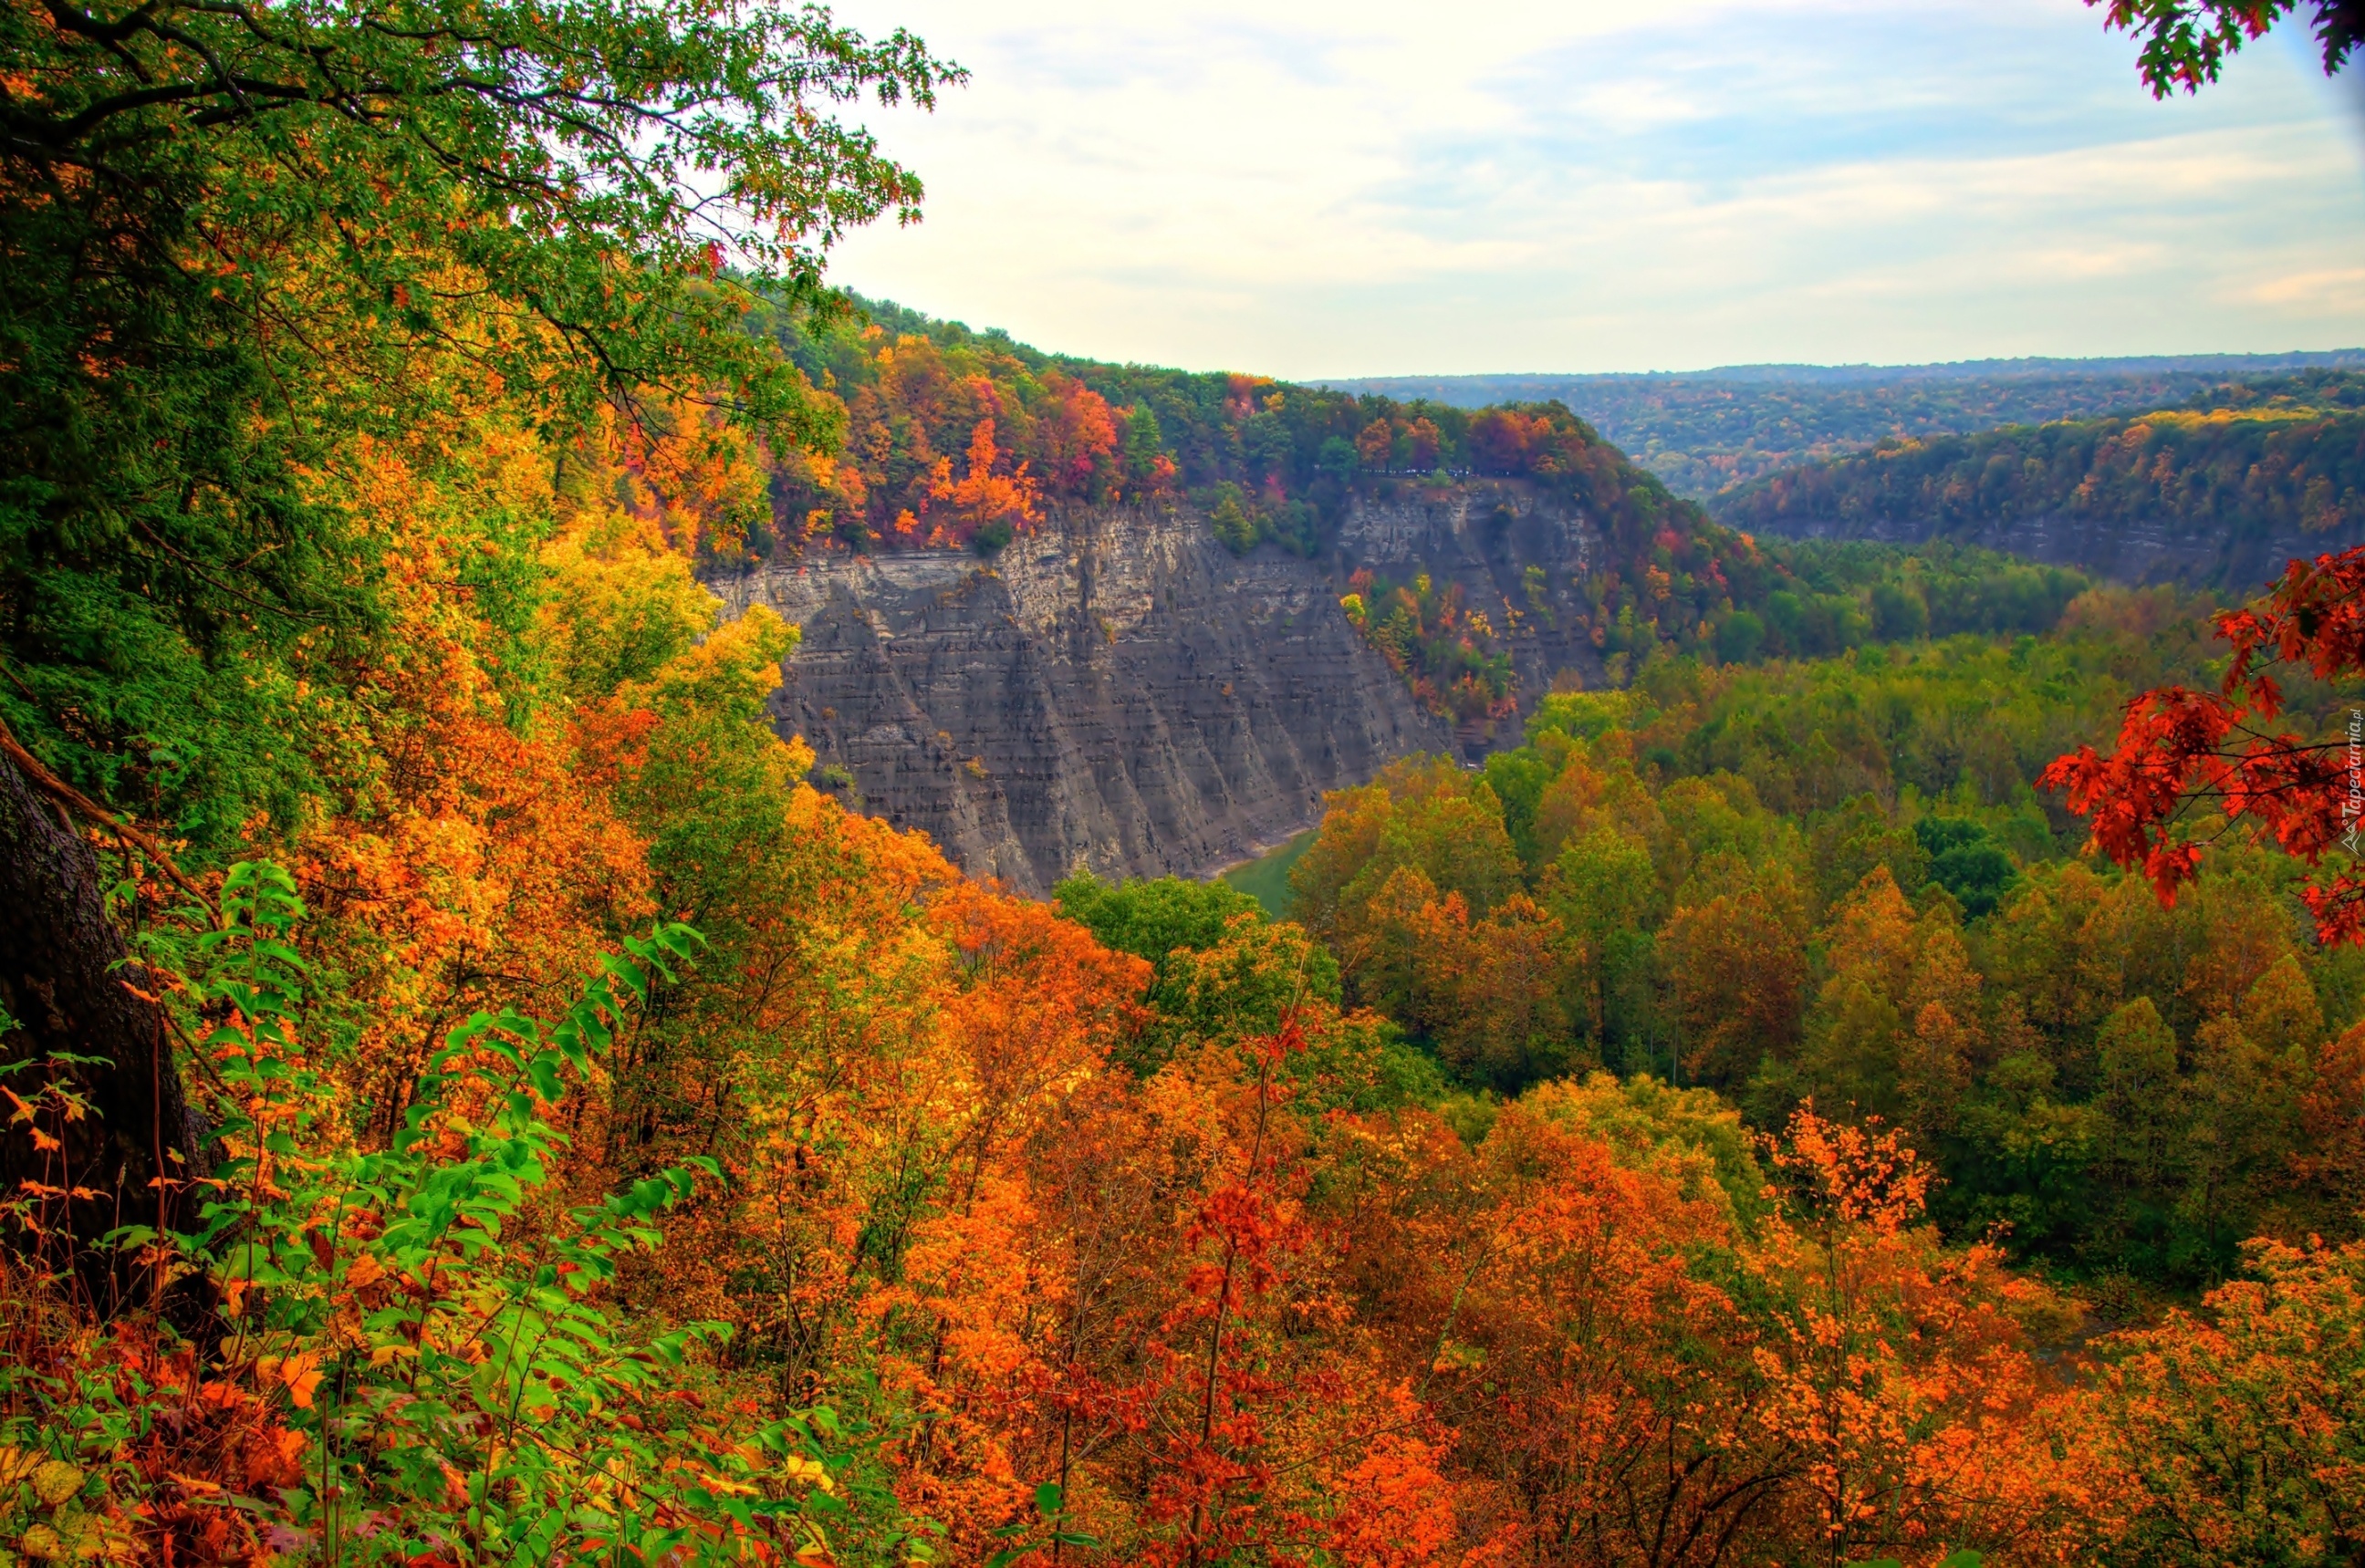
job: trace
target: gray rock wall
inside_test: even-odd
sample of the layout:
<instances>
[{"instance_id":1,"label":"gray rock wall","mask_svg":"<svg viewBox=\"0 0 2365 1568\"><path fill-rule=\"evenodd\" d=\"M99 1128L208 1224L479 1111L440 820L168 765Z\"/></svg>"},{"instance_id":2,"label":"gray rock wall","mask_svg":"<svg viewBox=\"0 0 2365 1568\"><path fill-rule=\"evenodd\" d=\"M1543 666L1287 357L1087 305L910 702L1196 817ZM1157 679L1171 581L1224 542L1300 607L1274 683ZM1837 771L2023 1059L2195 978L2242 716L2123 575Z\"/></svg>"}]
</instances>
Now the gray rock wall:
<instances>
[{"instance_id":1,"label":"gray rock wall","mask_svg":"<svg viewBox=\"0 0 2365 1568\"><path fill-rule=\"evenodd\" d=\"M1310 563L1269 545L1236 559L1187 509L1123 508L1058 515L989 562L969 553L811 554L710 583L734 613L762 601L803 629L774 706L779 729L808 739L823 764L852 774L850 801L901 825L926 830L964 868L1037 893L1081 865L1105 875L1203 874L1251 855L1318 821L1322 792L1362 783L1389 761L1418 751L1477 751L1516 736L1517 723L1460 734L1417 704L1400 677L1354 632L1337 604L1348 575L1363 564L1401 580L1422 569L1463 585L1473 605L1526 606L1527 566L1544 566L1552 601L1510 640L1530 700L1564 666L1599 678L1575 588L1598 544L1585 521L1509 486L1480 486L1359 502L1345 521L1334 557Z\"/></svg>"},{"instance_id":2,"label":"gray rock wall","mask_svg":"<svg viewBox=\"0 0 2365 1568\"><path fill-rule=\"evenodd\" d=\"M1550 686L1557 672L1574 668L1589 687L1599 680L1602 668L1591 637L1581 585L1602 554L1599 534L1584 513L1552 502L1523 486L1482 481L1442 490L1409 484L1388 493L1358 497L1340 528L1331 575L1340 587L1358 566L1367 566L1394 581L1404 581L1419 570L1463 587L1468 606L1486 610L1512 655L1524 708ZM1541 605L1528 596L1530 567L1542 572ZM1465 751L1483 751L1490 737L1463 736ZM1491 737L1491 741L1518 740L1514 723ZM1511 633L1512 611L1518 612L1518 630Z\"/></svg>"}]
</instances>

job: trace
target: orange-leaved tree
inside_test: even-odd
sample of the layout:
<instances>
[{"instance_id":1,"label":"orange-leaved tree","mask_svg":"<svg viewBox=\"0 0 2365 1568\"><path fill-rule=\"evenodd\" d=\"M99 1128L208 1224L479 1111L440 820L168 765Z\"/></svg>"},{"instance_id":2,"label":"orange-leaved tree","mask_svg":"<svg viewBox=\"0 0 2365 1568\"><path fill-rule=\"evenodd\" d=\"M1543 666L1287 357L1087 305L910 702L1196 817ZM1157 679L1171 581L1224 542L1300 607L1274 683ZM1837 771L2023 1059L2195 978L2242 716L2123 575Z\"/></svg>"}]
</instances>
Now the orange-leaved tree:
<instances>
[{"instance_id":1,"label":"orange-leaved tree","mask_svg":"<svg viewBox=\"0 0 2365 1568\"><path fill-rule=\"evenodd\" d=\"M1765 1387L1762 1419L1796 1453L1800 1479L1792 1540L1813 1542L1811 1560L1836 1565L1879 1552L1943 1555L1949 1547L2032 1547L2059 1530L2066 1505L2052 1458L2023 1420L2038 1395L2034 1361L2024 1350L2022 1320L2047 1305L2041 1286L2006 1272L1998 1248L1945 1249L1922 1219L1931 1174L1896 1132L1829 1121L1808 1103L1796 1110L1784 1137L1767 1149L1784 1197L1743 1261L1772 1319L1753 1350Z\"/></svg>"},{"instance_id":2,"label":"orange-leaved tree","mask_svg":"<svg viewBox=\"0 0 2365 1568\"><path fill-rule=\"evenodd\" d=\"M927 495L931 500L950 502L955 510L957 532L949 533L941 526L930 532L930 543L956 542L998 524L1015 532L1039 519L1038 488L1023 460L1006 473L995 472L1008 458L996 445L994 422L991 417L980 420L972 432L966 476L955 479L950 458L938 457L931 475Z\"/></svg>"},{"instance_id":3,"label":"orange-leaved tree","mask_svg":"<svg viewBox=\"0 0 2365 1568\"><path fill-rule=\"evenodd\" d=\"M2114 1513L2086 1559L2191 1568L2202 1564L2350 1563L2365 1558L2365 1244L2292 1246L2262 1238L2247 1244L2249 1278L2226 1283L2204 1296L2200 1313L2173 1308L2157 1327L2129 1331L2102 1342L2111 1363L2100 1383L2072 1412L2068 1441L2094 1465L2093 1490L2111 1498Z\"/></svg>"}]
</instances>

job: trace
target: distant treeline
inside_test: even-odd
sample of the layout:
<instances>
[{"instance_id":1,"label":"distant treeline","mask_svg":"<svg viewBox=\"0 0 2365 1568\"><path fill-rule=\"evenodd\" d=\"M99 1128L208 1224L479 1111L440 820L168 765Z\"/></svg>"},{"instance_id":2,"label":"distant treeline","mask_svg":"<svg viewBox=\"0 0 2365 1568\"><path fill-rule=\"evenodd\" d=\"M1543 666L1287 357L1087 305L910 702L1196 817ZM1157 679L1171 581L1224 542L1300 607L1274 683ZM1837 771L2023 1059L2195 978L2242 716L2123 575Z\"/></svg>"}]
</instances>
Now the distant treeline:
<instances>
[{"instance_id":1,"label":"distant treeline","mask_svg":"<svg viewBox=\"0 0 2365 1568\"><path fill-rule=\"evenodd\" d=\"M1720 499L1716 512L1736 528L1784 532L1890 526L1947 535L2024 519L2054 517L2159 528L2172 536L2212 535L2232 540L2292 533L2330 535L2365 518L2365 375L2322 372L2209 389L2175 408L2137 414L2002 428L1966 436L1884 442L1872 450L1770 476Z\"/></svg>"},{"instance_id":2,"label":"distant treeline","mask_svg":"<svg viewBox=\"0 0 2365 1568\"><path fill-rule=\"evenodd\" d=\"M1466 407L1509 401L1560 400L1679 494L1700 500L1796 464L1838 456L1890 438L1929 439L1999 426L2083 419L2182 404L2224 384L2297 369L2365 369L2365 351L2332 353L2105 360L2023 360L1906 367L1743 365L1685 375L1399 377L1329 384L1342 389Z\"/></svg>"}]
</instances>

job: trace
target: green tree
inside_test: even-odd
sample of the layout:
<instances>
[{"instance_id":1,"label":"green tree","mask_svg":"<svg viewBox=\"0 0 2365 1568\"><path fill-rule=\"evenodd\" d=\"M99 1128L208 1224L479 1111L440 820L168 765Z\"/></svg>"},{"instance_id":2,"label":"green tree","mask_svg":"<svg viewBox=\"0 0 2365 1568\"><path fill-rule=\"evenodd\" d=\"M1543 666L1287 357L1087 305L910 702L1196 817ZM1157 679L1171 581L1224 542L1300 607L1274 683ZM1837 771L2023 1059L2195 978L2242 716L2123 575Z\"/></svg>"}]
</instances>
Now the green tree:
<instances>
[{"instance_id":1,"label":"green tree","mask_svg":"<svg viewBox=\"0 0 2365 1568\"><path fill-rule=\"evenodd\" d=\"M1988 1069L1958 1110L1954 1135L1948 1143L1950 1182L1941 1193L1945 1215L1963 1234L1979 1234L2001 1224L2016 1249L2041 1253L2068 1254L2092 1225L2087 1174L2102 1132L2099 1112L2066 1102L2057 1092L2053 1064L2040 1054L2018 1053L2002 1057Z\"/></svg>"},{"instance_id":2,"label":"green tree","mask_svg":"<svg viewBox=\"0 0 2365 1568\"><path fill-rule=\"evenodd\" d=\"M1875 634L1885 640L1910 641L1928 634L1930 622L1928 607L1918 588L1911 584L1883 582L1873 587L1871 601Z\"/></svg>"},{"instance_id":3,"label":"green tree","mask_svg":"<svg viewBox=\"0 0 2365 1568\"><path fill-rule=\"evenodd\" d=\"M1258 541L1258 524L1245 510L1235 487L1227 486L1210 514L1211 526L1218 540L1235 554L1246 554Z\"/></svg>"},{"instance_id":4,"label":"green tree","mask_svg":"<svg viewBox=\"0 0 2365 1568\"><path fill-rule=\"evenodd\" d=\"M1650 857L1642 846L1607 827L1597 827L1582 839L1565 846L1542 879L1542 902L1584 950L1587 1031L1597 1039L1603 1037L1608 1016L1612 967L1622 955L1620 937L1643 927L1655 894Z\"/></svg>"},{"instance_id":5,"label":"green tree","mask_svg":"<svg viewBox=\"0 0 2365 1568\"><path fill-rule=\"evenodd\" d=\"M1196 882L1171 877L1107 883L1081 871L1054 886L1061 914L1084 925L1105 946L1149 959L1154 975L1146 999L1158 1015L1126 1062L1145 1074L1163 1062L1183 1038L1235 1039L1277 1028L1288 1008L1316 1002L1334 1008L1341 999L1339 960L1295 924L1268 921L1258 901L1220 881Z\"/></svg>"},{"instance_id":6,"label":"green tree","mask_svg":"<svg viewBox=\"0 0 2365 1568\"><path fill-rule=\"evenodd\" d=\"M1994 842L1984 824L1963 819L1923 818L1914 824L1914 837L1928 857L1930 875L1962 904L1965 915L1976 919L1992 913L2020 875L2009 854Z\"/></svg>"},{"instance_id":7,"label":"green tree","mask_svg":"<svg viewBox=\"0 0 2365 1568\"><path fill-rule=\"evenodd\" d=\"M2172 1183L2188 1152L2180 1137L2188 1107L2179 1070L2177 1040L2147 995L2123 1005L2105 1021L2095 1041L2100 1086L2096 1103L2105 1126L2096 1170L2115 1204L2108 1222L2122 1263L2145 1265L2147 1272L2164 1268L2171 1244L2167 1210Z\"/></svg>"},{"instance_id":8,"label":"green tree","mask_svg":"<svg viewBox=\"0 0 2365 1568\"><path fill-rule=\"evenodd\" d=\"M602 399L654 386L715 400L758 428L811 439L828 432L835 411L744 318L766 300L824 317L838 307L820 279L824 251L848 229L887 213L915 217L920 185L830 106L869 95L925 104L958 73L902 32L876 44L812 11L728 8L711 0L597 0L556 13L534 5L353 1L270 9L166 3L9 9L0 32L10 80L0 146L0 252L9 275L0 327L0 647L14 666L6 713L36 753L100 798L185 811L213 794L205 826L219 834L272 779L234 780L194 764L217 748L287 787L294 748L239 737L277 692L265 674L302 641L366 622L375 543L322 500L312 477L358 434L398 435L452 412L456 372L471 396L503 387L523 415L559 431L594 417Z\"/></svg>"},{"instance_id":9,"label":"green tree","mask_svg":"<svg viewBox=\"0 0 2365 1568\"><path fill-rule=\"evenodd\" d=\"M1123 448L1127 476L1138 483L1147 482L1153 476L1157 461L1164 453L1164 436L1156 413L1146 402L1136 407L1127 418L1123 441Z\"/></svg>"},{"instance_id":10,"label":"green tree","mask_svg":"<svg viewBox=\"0 0 2365 1568\"><path fill-rule=\"evenodd\" d=\"M207 858L226 856L258 813L295 822L320 787L308 762L338 727L337 691L372 655L385 540L340 496L338 476L366 443L454 429L489 406L557 445L644 390L710 400L755 429L809 439L828 432L834 410L744 318L768 299L813 319L838 308L820 279L824 250L849 228L889 213L914 217L920 185L832 108L867 95L926 104L959 73L903 32L875 43L811 10L740 9L711 0L595 0L560 9L507 0L355 0L264 7L181 0L85 6L68 1L0 15L0 714L26 749L0 759L11 799L20 778L89 821L111 807L169 822ZM84 920L93 867L58 855L21 812L0 812L0 901L90 946L74 963L0 925L0 972L103 975L121 949ZM532 520L493 518L460 571L498 628L526 630L538 595ZM84 1032L73 1049L147 1080L156 1032L152 1016ZM83 1172L95 1185L147 1182L130 1157ZM62 1014L95 1020L121 1009L62 994Z\"/></svg>"},{"instance_id":11,"label":"green tree","mask_svg":"<svg viewBox=\"0 0 2365 1568\"><path fill-rule=\"evenodd\" d=\"M1205 950L1224 940L1228 921L1239 915L1261 913L1257 901L1221 881L1193 881L1172 877L1105 882L1082 870L1058 883L1052 890L1062 914L1087 926L1104 945L1135 954L1159 966L1177 948Z\"/></svg>"},{"instance_id":12,"label":"green tree","mask_svg":"<svg viewBox=\"0 0 2365 1568\"><path fill-rule=\"evenodd\" d=\"M1751 610L1737 610L1721 619L1716 627L1715 641L1719 660L1730 664L1750 663L1756 659L1765 644L1766 630L1764 619Z\"/></svg>"}]
</instances>

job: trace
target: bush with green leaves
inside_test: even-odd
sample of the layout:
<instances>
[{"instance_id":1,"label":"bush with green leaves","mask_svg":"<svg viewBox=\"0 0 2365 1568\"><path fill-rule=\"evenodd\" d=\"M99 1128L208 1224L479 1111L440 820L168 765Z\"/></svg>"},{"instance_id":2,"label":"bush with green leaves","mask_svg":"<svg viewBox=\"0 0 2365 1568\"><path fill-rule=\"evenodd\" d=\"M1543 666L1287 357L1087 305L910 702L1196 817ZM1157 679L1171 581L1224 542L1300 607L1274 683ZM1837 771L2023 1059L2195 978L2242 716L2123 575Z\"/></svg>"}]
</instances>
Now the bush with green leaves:
<instances>
[{"instance_id":1,"label":"bush with green leaves","mask_svg":"<svg viewBox=\"0 0 2365 1568\"><path fill-rule=\"evenodd\" d=\"M770 1414L734 1387L718 1360L724 1326L626 1319L612 1290L623 1261L657 1249L660 1216L722 1174L703 1157L586 1199L560 1191L566 1121L578 1121L613 1042L702 941L680 924L627 939L555 1022L511 1010L471 1015L430 1057L396 1137L379 1151L350 1145L332 1089L298 1036L308 969L291 936L304 911L289 874L267 861L234 865L222 887L219 922L190 942L174 1010L192 1028L217 1163L186 1182L187 1229L127 1225L109 1238L151 1270L154 1305L90 1330L86 1316L52 1310L41 1368L22 1364L28 1334L42 1330L43 1281L12 1276L6 1294L19 1370L0 1380L0 1458L24 1471L44 1513L17 1506L17 1551L36 1551L59 1534L64 1469L91 1475L87 1534L141 1544L234 1522L260 1549L341 1562L719 1562L832 1551L835 1538L857 1540L884 1561L930 1561L924 1526L905 1521L881 1477L877 1443L825 1408Z\"/></svg>"}]
</instances>

